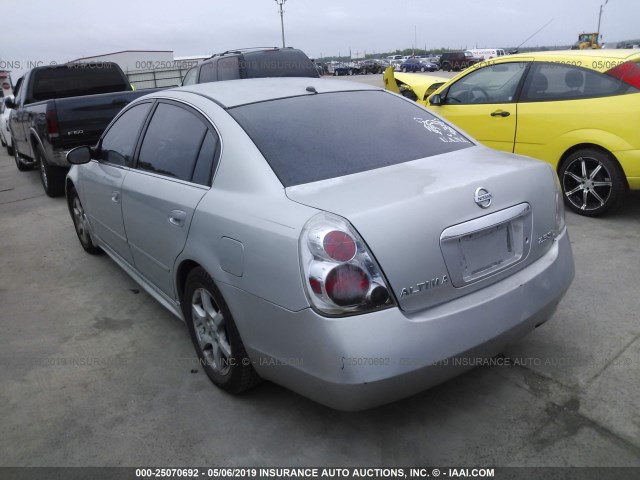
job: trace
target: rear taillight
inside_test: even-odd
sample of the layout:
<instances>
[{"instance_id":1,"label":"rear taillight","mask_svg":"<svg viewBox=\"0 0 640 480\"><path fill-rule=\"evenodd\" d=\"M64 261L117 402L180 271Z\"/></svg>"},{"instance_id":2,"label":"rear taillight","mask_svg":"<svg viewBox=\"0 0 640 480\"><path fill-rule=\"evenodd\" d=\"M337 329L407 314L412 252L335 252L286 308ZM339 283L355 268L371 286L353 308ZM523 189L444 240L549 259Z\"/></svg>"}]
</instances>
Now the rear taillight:
<instances>
[{"instance_id":1,"label":"rear taillight","mask_svg":"<svg viewBox=\"0 0 640 480\"><path fill-rule=\"evenodd\" d=\"M606 74L622 81L629 85L634 87L640 89L640 65L632 61L628 61L617 66L607 71Z\"/></svg>"},{"instance_id":2,"label":"rear taillight","mask_svg":"<svg viewBox=\"0 0 640 480\"><path fill-rule=\"evenodd\" d=\"M330 315L345 315L375 310L392 306L394 302L380 270L362 240L347 221L333 214L321 213L312 218L305 226L300 237L300 251L303 280L312 306L322 313Z\"/></svg>"},{"instance_id":3,"label":"rear taillight","mask_svg":"<svg viewBox=\"0 0 640 480\"><path fill-rule=\"evenodd\" d=\"M46 115L47 131L50 137L57 137L59 133L59 125L57 115L55 109L47 108Z\"/></svg>"}]
</instances>

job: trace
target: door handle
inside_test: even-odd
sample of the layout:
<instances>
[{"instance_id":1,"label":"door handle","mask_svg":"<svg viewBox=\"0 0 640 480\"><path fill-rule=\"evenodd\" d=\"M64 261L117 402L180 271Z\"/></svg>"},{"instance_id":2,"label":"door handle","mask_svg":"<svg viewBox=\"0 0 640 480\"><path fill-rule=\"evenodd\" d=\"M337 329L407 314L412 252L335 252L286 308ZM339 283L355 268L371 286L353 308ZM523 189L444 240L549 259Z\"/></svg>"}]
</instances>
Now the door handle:
<instances>
[{"instance_id":1,"label":"door handle","mask_svg":"<svg viewBox=\"0 0 640 480\"><path fill-rule=\"evenodd\" d=\"M111 199L114 203L119 204L120 202L120 192L116 191L113 191L112 194Z\"/></svg>"},{"instance_id":2,"label":"door handle","mask_svg":"<svg viewBox=\"0 0 640 480\"><path fill-rule=\"evenodd\" d=\"M170 223L175 226L180 227L184 225L186 217L186 212L179 210L174 210L169 213L169 214L168 218Z\"/></svg>"},{"instance_id":3,"label":"door handle","mask_svg":"<svg viewBox=\"0 0 640 480\"><path fill-rule=\"evenodd\" d=\"M499 116L502 117L506 117L510 116L510 112L499 110L497 111L495 111L490 114L493 117Z\"/></svg>"}]
</instances>

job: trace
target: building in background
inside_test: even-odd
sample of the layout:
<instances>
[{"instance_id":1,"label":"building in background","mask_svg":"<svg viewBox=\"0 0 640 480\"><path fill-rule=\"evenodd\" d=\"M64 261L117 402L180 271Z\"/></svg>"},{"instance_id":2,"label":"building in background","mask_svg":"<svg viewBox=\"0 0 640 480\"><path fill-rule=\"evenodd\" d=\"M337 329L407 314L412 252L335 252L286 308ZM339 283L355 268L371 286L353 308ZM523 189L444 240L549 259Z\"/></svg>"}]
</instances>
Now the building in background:
<instances>
[{"instance_id":1,"label":"building in background","mask_svg":"<svg viewBox=\"0 0 640 480\"><path fill-rule=\"evenodd\" d=\"M188 69L196 65L201 60L211 55L174 57L174 51L127 50L71 60L69 63L113 62L119 65L127 76L131 84L137 89L179 86Z\"/></svg>"}]
</instances>

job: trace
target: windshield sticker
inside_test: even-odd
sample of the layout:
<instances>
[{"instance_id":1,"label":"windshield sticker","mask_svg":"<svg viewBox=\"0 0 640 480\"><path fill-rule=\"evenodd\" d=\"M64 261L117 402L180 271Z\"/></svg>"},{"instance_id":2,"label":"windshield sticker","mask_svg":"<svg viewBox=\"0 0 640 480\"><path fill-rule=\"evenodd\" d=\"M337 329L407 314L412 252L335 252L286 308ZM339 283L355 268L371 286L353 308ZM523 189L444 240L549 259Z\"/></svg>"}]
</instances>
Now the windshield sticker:
<instances>
[{"instance_id":1,"label":"windshield sticker","mask_svg":"<svg viewBox=\"0 0 640 480\"><path fill-rule=\"evenodd\" d=\"M442 121L438 119L425 119L414 117L415 121L423 125L425 129L434 134L439 135L439 140L445 143L470 143L467 139L462 136L455 130L447 125Z\"/></svg>"}]
</instances>

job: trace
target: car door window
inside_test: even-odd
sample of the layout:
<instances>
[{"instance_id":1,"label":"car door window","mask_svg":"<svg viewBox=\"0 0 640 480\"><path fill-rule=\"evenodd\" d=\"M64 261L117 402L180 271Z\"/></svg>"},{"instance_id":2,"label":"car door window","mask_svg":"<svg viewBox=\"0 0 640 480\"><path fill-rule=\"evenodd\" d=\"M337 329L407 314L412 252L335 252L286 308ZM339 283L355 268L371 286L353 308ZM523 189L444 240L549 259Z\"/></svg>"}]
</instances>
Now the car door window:
<instances>
[{"instance_id":1,"label":"car door window","mask_svg":"<svg viewBox=\"0 0 640 480\"><path fill-rule=\"evenodd\" d=\"M198 83L204 83L211 82L216 80L215 76L215 72L213 62L208 62L203 64L200 68L200 74L199 78Z\"/></svg>"},{"instance_id":2,"label":"car door window","mask_svg":"<svg viewBox=\"0 0 640 480\"><path fill-rule=\"evenodd\" d=\"M101 159L105 162L117 165L126 166L131 166L134 152L141 129L152 105L151 101L146 103L138 104L125 111L111 126L104 136L101 142Z\"/></svg>"},{"instance_id":3,"label":"car door window","mask_svg":"<svg viewBox=\"0 0 640 480\"><path fill-rule=\"evenodd\" d=\"M195 114L185 108L166 103L160 103L154 112L143 140L138 159L137 168L164 175L186 181L191 181L196 167L196 163L208 129L202 120ZM203 174L198 170L198 179L201 179Z\"/></svg>"},{"instance_id":4,"label":"car door window","mask_svg":"<svg viewBox=\"0 0 640 480\"><path fill-rule=\"evenodd\" d=\"M206 186L211 186L211 176L214 169L215 160L217 156L219 141L217 134L208 129L203 142L194 168L191 182Z\"/></svg>"},{"instance_id":5,"label":"car door window","mask_svg":"<svg viewBox=\"0 0 640 480\"><path fill-rule=\"evenodd\" d=\"M617 78L577 66L555 63L545 63L534 64L524 84L522 101L553 101L600 97L624 93L629 86Z\"/></svg>"},{"instance_id":6,"label":"car door window","mask_svg":"<svg viewBox=\"0 0 640 480\"><path fill-rule=\"evenodd\" d=\"M516 92L521 79L526 69L526 63L520 62L500 63L480 68L465 76L449 88L445 98L445 103L453 105L462 104L479 104L510 103L515 101Z\"/></svg>"},{"instance_id":7,"label":"car door window","mask_svg":"<svg viewBox=\"0 0 640 480\"><path fill-rule=\"evenodd\" d=\"M184 80L183 78L182 86L193 85L191 84L196 84L197 78L197 67L192 67L194 68L189 69L185 75Z\"/></svg>"},{"instance_id":8,"label":"car door window","mask_svg":"<svg viewBox=\"0 0 640 480\"><path fill-rule=\"evenodd\" d=\"M231 57L225 58L219 60L217 65L218 75L218 80L231 80L240 78L240 74L239 71L240 67L238 57ZM246 69L247 65L243 65Z\"/></svg>"}]
</instances>

